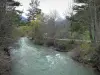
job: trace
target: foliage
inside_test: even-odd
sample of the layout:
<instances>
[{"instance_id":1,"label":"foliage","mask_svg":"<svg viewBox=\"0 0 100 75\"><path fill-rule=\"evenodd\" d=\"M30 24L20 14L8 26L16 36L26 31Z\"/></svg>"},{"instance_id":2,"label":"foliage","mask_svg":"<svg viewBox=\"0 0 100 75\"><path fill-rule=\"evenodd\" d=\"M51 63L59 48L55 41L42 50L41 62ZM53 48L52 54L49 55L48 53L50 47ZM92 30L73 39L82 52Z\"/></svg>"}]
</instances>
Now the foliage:
<instances>
[{"instance_id":1,"label":"foliage","mask_svg":"<svg viewBox=\"0 0 100 75\"><path fill-rule=\"evenodd\" d=\"M75 7L73 7L73 10L76 11L76 14L71 16L69 19L71 22L70 30L72 32L72 35L73 33L77 33L78 35L86 36L84 35L85 34L87 33L87 31L89 31L89 22L90 22L90 16L88 12L89 11L89 9L87 9L87 6L82 5L82 6L75 6ZM85 39L81 37L82 39ZM89 35L89 34L88 34ZM80 37L80 36L79 37Z\"/></svg>"},{"instance_id":2,"label":"foliage","mask_svg":"<svg viewBox=\"0 0 100 75\"><path fill-rule=\"evenodd\" d=\"M30 35L32 28L31 26L19 26L17 30L20 31L20 35L23 36L32 36Z\"/></svg>"},{"instance_id":3,"label":"foliage","mask_svg":"<svg viewBox=\"0 0 100 75\"><path fill-rule=\"evenodd\" d=\"M100 38L99 34L100 36L99 32L100 34L100 27L99 29L100 23L100 18L99 14L100 16L100 12L99 10L100 6L98 5L100 5L100 1L98 0L77 0L75 1L79 3L83 3L86 5L79 7L81 6L76 7L78 6L74 7L74 9L77 13L73 16L70 17L73 18L73 17L76 19L72 20L74 19L71 19L72 23L72 27L71 28L73 32L75 32L79 33L81 31L82 33L80 34L85 34L85 36L82 36L83 38L87 36L87 39L89 35L91 42L89 43L86 42L81 44L80 47L81 47L80 50L79 57L77 57L77 60L82 63L89 64L91 64L93 68L95 68L100 71L100 63L99 65L100 61L100 46L99 39L100 41L99 37ZM77 24L74 23L77 22Z\"/></svg>"},{"instance_id":4,"label":"foliage","mask_svg":"<svg viewBox=\"0 0 100 75\"><path fill-rule=\"evenodd\" d=\"M35 20L38 13L39 15L41 13L41 9L38 8L40 3L40 1L36 0L31 0L29 12L28 17L29 22L31 20Z\"/></svg>"},{"instance_id":5,"label":"foliage","mask_svg":"<svg viewBox=\"0 0 100 75\"><path fill-rule=\"evenodd\" d=\"M17 15L17 11L16 13L14 6L17 6L21 3L16 2L12 0L10 2L7 0L3 0L1 1L0 2L0 42L1 46L0 47L6 47L10 45L14 40L16 38L13 38L13 30L17 27L13 24L15 24L15 21L17 17L14 15ZM11 8L8 7L11 6ZM17 5L15 4L18 3Z\"/></svg>"},{"instance_id":6,"label":"foliage","mask_svg":"<svg viewBox=\"0 0 100 75\"><path fill-rule=\"evenodd\" d=\"M56 47L59 48L59 51L69 51L75 48L77 44L74 40L68 40L70 41L66 40L56 40Z\"/></svg>"}]
</instances>

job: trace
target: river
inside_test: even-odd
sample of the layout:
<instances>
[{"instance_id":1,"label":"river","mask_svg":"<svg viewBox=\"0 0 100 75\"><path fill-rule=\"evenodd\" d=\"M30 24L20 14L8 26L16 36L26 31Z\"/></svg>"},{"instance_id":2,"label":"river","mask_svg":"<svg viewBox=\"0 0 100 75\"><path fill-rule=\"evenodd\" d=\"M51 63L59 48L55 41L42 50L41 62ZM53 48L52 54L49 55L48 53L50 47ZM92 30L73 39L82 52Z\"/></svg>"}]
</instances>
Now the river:
<instances>
[{"instance_id":1,"label":"river","mask_svg":"<svg viewBox=\"0 0 100 75\"><path fill-rule=\"evenodd\" d=\"M55 51L51 48L50 48L34 45L28 38L24 37L20 39L16 44L20 46L16 47L14 47L14 50L13 48L11 53L12 61L12 75L97 75L92 69L85 67L78 63L74 61L65 53L63 53Z\"/></svg>"}]
</instances>

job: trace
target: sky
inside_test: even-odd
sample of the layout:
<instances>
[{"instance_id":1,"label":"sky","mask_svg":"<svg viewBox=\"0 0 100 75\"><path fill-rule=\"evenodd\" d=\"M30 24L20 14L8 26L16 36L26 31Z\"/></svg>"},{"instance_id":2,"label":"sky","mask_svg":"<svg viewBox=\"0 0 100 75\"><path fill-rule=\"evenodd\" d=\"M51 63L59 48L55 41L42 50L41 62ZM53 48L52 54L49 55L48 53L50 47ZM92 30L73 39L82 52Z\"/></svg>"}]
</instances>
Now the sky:
<instances>
[{"instance_id":1,"label":"sky","mask_svg":"<svg viewBox=\"0 0 100 75\"><path fill-rule=\"evenodd\" d=\"M61 17L64 18L65 14L69 15L69 12L70 14L72 10L73 0L38 0L40 1L40 5L39 8L43 10L41 11L46 14L51 14L49 13L53 11L56 10ZM30 0L17 0L15 1L19 1L23 6L18 7L15 9L24 11L23 16L26 17L26 14L29 12L27 11L29 8L29 3L32 1Z\"/></svg>"}]
</instances>

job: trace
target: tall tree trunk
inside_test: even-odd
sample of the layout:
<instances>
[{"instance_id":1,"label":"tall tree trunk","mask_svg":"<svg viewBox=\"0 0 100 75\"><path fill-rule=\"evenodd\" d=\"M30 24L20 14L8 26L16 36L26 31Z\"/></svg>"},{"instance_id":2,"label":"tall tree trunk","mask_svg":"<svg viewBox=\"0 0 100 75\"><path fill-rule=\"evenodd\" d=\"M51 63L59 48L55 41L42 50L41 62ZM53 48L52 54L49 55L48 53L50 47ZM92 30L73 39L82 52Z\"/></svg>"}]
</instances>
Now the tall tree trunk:
<instances>
[{"instance_id":1,"label":"tall tree trunk","mask_svg":"<svg viewBox=\"0 0 100 75\"><path fill-rule=\"evenodd\" d=\"M90 20L91 23L89 25L89 33L91 42L94 43L95 36L94 35L94 22L93 24L94 20L93 22L92 12L91 1L92 0L89 0L88 4L90 16L91 18L91 22Z\"/></svg>"},{"instance_id":2,"label":"tall tree trunk","mask_svg":"<svg viewBox=\"0 0 100 75\"><path fill-rule=\"evenodd\" d=\"M98 39L97 32L98 34L97 29L97 9L94 3L94 17L95 15L94 19L95 17L94 22L94 30L95 34L94 32L95 39L95 43L96 43Z\"/></svg>"}]
</instances>

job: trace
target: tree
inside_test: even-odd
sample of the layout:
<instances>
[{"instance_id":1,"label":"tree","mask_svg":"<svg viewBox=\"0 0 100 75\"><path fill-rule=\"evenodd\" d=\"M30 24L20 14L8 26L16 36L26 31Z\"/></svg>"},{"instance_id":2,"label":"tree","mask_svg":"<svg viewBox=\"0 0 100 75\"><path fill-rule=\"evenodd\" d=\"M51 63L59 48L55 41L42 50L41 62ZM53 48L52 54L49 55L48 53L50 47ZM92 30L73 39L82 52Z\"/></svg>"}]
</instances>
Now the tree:
<instances>
[{"instance_id":1,"label":"tree","mask_svg":"<svg viewBox=\"0 0 100 75\"><path fill-rule=\"evenodd\" d=\"M36 15L41 13L41 9L38 8L40 1L36 0L31 0L29 11L28 17L29 21L31 20L35 20L36 19Z\"/></svg>"},{"instance_id":2,"label":"tree","mask_svg":"<svg viewBox=\"0 0 100 75\"><path fill-rule=\"evenodd\" d=\"M1 38L0 42L1 46L6 46L10 45L10 44L12 41L12 36L13 26L12 17L10 16L14 15L12 13L14 12L15 8L14 6L17 6L21 3L17 4L15 4L19 2L16 2L12 1L14 0L3 0L1 1L0 2L0 40ZM9 19L8 20L8 18L9 18Z\"/></svg>"},{"instance_id":3,"label":"tree","mask_svg":"<svg viewBox=\"0 0 100 75\"><path fill-rule=\"evenodd\" d=\"M100 11L99 7L100 9L99 3L100 5L100 1L98 0L76 0L76 2L81 3L85 3L85 8L86 8L88 12L85 14L88 14L88 18L91 20L87 21L89 23L88 26L88 27L90 34L91 41L96 44L98 40L99 42L100 39L98 38L100 38L99 34L100 36L100 29L99 31L100 26L99 28L100 22L99 23L100 19L99 17L100 17L99 15L100 13L99 9ZM81 9L79 6L78 9ZM79 12L79 11L80 10L76 11ZM82 6L81 5L81 7L82 7ZM84 11L84 10L83 9L83 11ZM85 21L86 23L86 20Z\"/></svg>"}]
</instances>

